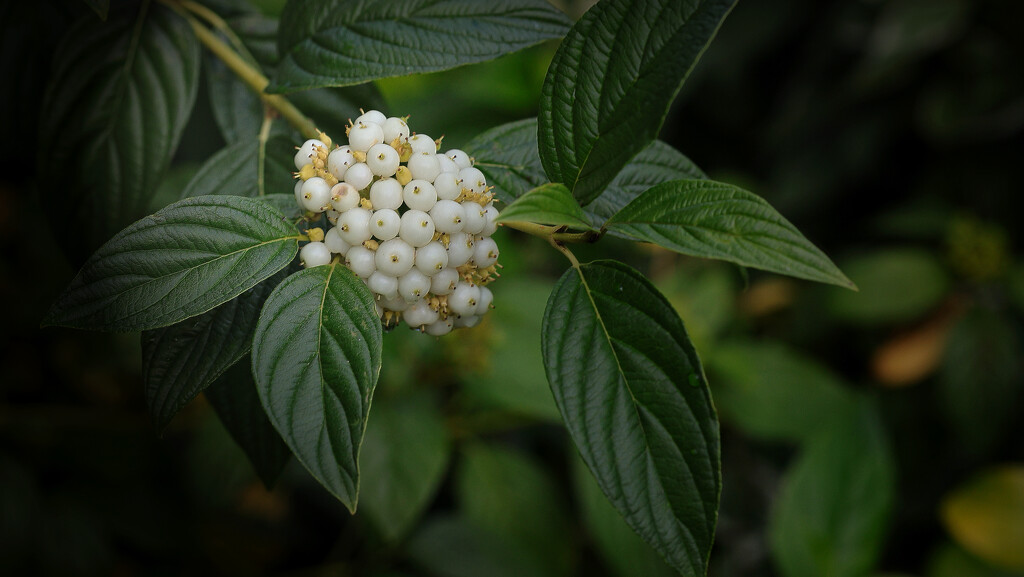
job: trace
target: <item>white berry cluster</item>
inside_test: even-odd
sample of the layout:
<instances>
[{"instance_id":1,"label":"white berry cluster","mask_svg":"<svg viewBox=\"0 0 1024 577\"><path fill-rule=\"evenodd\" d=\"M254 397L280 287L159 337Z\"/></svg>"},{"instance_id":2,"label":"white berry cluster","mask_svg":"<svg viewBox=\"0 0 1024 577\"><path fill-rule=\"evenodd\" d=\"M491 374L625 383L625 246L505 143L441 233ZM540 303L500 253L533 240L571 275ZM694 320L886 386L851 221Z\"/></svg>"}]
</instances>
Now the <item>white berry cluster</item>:
<instances>
[{"instance_id":1,"label":"white berry cluster","mask_svg":"<svg viewBox=\"0 0 1024 577\"><path fill-rule=\"evenodd\" d=\"M347 127L348 145L333 147L327 135L306 141L294 156L298 179L294 196L310 218L323 212L331 226L324 235L319 229L310 229L310 241L298 253L304 267L328 264L337 256L357 275L362 278L376 298L377 309L386 328L403 322L430 335L443 335L455 328L475 326L492 305L492 294L486 285L497 277L498 248L492 237L498 212L483 174L464 151L453 149L439 154L440 141L423 134L412 134L406 120L373 110L364 113Z\"/></svg>"}]
</instances>

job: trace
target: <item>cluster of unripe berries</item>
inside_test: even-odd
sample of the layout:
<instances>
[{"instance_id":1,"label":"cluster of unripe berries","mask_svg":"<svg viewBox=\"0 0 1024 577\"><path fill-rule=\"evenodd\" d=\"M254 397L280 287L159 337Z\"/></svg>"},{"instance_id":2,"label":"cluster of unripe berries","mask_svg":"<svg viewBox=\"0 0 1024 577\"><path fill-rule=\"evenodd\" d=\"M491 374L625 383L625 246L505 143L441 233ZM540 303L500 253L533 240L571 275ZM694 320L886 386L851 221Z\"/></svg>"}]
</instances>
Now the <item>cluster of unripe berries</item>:
<instances>
[{"instance_id":1,"label":"cluster of unripe berries","mask_svg":"<svg viewBox=\"0 0 1024 577\"><path fill-rule=\"evenodd\" d=\"M464 151L453 149L439 154L440 141L423 134L412 134L406 120L373 110L364 113L347 127L348 145L333 147L327 135L305 141L295 154L298 181L295 187L295 198L310 218L323 213L331 225L325 233L319 228L309 229L310 240L298 253L304 267L328 264L336 257L364 281L375 296L378 312L386 328L403 322L430 335L443 335L455 328L475 326L492 305L492 292L485 286L497 276L498 247L490 237L495 232L498 213L484 175Z\"/></svg>"}]
</instances>

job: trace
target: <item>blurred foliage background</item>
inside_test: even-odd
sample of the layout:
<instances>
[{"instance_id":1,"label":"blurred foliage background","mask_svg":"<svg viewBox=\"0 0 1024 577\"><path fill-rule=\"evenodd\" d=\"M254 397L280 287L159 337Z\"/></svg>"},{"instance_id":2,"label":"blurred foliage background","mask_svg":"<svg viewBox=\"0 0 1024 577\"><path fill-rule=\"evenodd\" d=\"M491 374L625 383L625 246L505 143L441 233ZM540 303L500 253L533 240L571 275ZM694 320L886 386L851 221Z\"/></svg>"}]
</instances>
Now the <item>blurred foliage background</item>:
<instances>
[{"instance_id":1,"label":"blurred foliage background","mask_svg":"<svg viewBox=\"0 0 1024 577\"><path fill-rule=\"evenodd\" d=\"M722 422L724 490L710 576L988 577L1024 575L1024 241L1017 225L1024 186L1024 34L1024 4L1012 0L773 0L740 1L674 105L661 136L717 179L736 183L765 197L836 261L861 290L856 293L632 246L610 238L578 251L581 260L613 254L648 273L677 308L703 358ZM43 225L61 226L61 201L76 191L55 165L50 179L33 179L40 103L56 38L71 19L90 15L79 1L42 0L0 7L2 89L0 93L0 300L4 305L0 369L0 573L44 575L356 575L360 576L669 575L664 565L617 517L577 460L550 397L540 360L540 318L553 281L566 266L561 256L532 238L501 232L503 276L494 286L496 310L479 328L437 340L399 329L386 337L384 365L363 454L364 484L359 513L351 517L293 462L272 490L267 489L201 397L158 438L142 399L138 335L99 335L37 326L41 316L74 273ZM479 65L381 83L390 114L411 114L414 126L456 148L489 127L534 115L552 44ZM223 146L203 88L162 194L175 195L202 162ZM261 10L274 16L282 2L260 0ZM576 17L586 8L579 2L563 6Z\"/></svg>"}]
</instances>

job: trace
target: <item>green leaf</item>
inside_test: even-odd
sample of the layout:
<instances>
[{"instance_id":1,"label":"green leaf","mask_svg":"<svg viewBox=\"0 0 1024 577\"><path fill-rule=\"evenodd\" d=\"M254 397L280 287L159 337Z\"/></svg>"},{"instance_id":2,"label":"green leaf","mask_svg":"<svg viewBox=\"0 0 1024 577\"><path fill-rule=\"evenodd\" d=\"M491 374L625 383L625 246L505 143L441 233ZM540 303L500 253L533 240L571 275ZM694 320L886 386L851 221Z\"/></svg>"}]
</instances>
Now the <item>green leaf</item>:
<instances>
[{"instance_id":1,"label":"green leaf","mask_svg":"<svg viewBox=\"0 0 1024 577\"><path fill-rule=\"evenodd\" d=\"M926 577L1020 577L1021 572L1003 570L992 566L952 544L946 543L932 555L927 564Z\"/></svg>"},{"instance_id":2,"label":"green leaf","mask_svg":"<svg viewBox=\"0 0 1024 577\"><path fill-rule=\"evenodd\" d=\"M756 195L731 185L707 180L679 180L656 185L638 197L613 216L606 226L630 238L653 243L681 253L699 257L720 259L741 265L850 288L855 287L832 262L791 224L765 201Z\"/></svg>"},{"instance_id":3,"label":"green leaf","mask_svg":"<svg viewBox=\"0 0 1024 577\"><path fill-rule=\"evenodd\" d=\"M205 390L204 394L211 404L220 420L236 443L242 448L257 474L267 488L271 488L292 455L289 449L270 422L261 404L251 370L251 363L247 357L232 366Z\"/></svg>"},{"instance_id":4,"label":"green leaf","mask_svg":"<svg viewBox=\"0 0 1024 577\"><path fill-rule=\"evenodd\" d=\"M711 356L707 358L709 371L715 379L714 400L723 421L738 427L748 434L762 439L799 441L811 439L825 425L846 412L853 401L852 395L841 380L826 368L778 343L719 343Z\"/></svg>"},{"instance_id":5,"label":"green leaf","mask_svg":"<svg viewBox=\"0 0 1024 577\"><path fill-rule=\"evenodd\" d=\"M657 138L671 103L736 0L606 0L595 5L574 25L554 56L543 85L539 117L540 155L549 180L564 183L584 207L596 199L624 166L639 152Z\"/></svg>"},{"instance_id":6,"label":"green leaf","mask_svg":"<svg viewBox=\"0 0 1024 577\"><path fill-rule=\"evenodd\" d=\"M870 403L862 399L855 409L843 418L834 419L811 440L785 477L773 515L770 537L773 556L783 577L860 577L874 568L884 541L886 525L894 498L894 471L888 443L877 412Z\"/></svg>"},{"instance_id":7,"label":"green leaf","mask_svg":"<svg viewBox=\"0 0 1024 577\"><path fill-rule=\"evenodd\" d=\"M602 490L630 526L683 575L704 575L714 534L720 490L720 469L718 425L701 365L681 321L665 298L638 272L616 261L599 261L568 270L557 283L545 311L542 346L547 374L558 407L577 448Z\"/></svg>"},{"instance_id":8,"label":"green leaf","mask_svg":"<svg viewBox=\"0 0 1024 577\"><path fill-rule=\"evenodd\" d=\"M294 194L269 194L261 197L254 197L258 200L267 204L280 212L289 218L297 218L301 216L302 210L297 203Z\"/></svg>"},{"instance_id":9,"label":"green leaf","mask_svg":"<svg viewBox=\"0 0 1024 577\"><path fill-rule=\"evenodd\" d=\"M186 319L174 325L143 332L141 337L144 392L148 407L158 429L162 430L178 412L224 372L249 352L258 315L268 295L286 276L285 269L233 299L203 314Z\"/></svg>"},{"instance_id":10,"label":"green leaf","mask_svg":"<svg viewBox=\"0 0 1024 577\"><path fill-rule=\"evenodd\" d=\"M506 203L511 203L527 192L548 182L538 153L537 136L537 118L532 118L502 125L484 132L462 147L475 161L475 166L483 171L497 198ZM642 150L616 176L600 196L584 208L585 214L592 223L603 223L640 194L655 185L672 180L687 179L703 179L707 176L684 155L662 141L654 141ZM614 230L609 233L619 235Z\"/></svg>"},{"instance_id":11,"label":"green leaf","mask_svg":"<svg viewBox=\"0 0 1024 577\"><path fill-rule=\"evenodd\" d=\"M952 537L965 549L995 566L1016 571L1024 571L1024 552L1018 544L1024 543L1024 466L1008 465L982 472L944 498L941 509L943 522Z\"/></svg>"},{"instance_id":12,"label":"green leaf","mask_svg":"<svg viewBox=\"0 0 1024 577\"><path fill-rule=\"evenodd\" d=\"M537 119L531 118L502 125L489 130L475 137L463 147L464 151L476 160L474 166L484 172L489 185L493 186L496 197L503 202L511 203L528 191L548 182L543 170L537 150Z\"/></svg>"},{"instance_id":13,"label":"green leaf","mask_svg":"<svg viewBox=\"0 0 1024 577\"><path fill-rule=\"evenodd\" d=\"M212 55L207 55L204 62L204 69L208 95L214 119L225 141L229 143L240 144L247 141L252 142L259 133L263 120L264 109L261 99L226 66L223 61Z\"/></svg>"},{"instance_id":14,"label":"green leaf","mask_svg":"<svg viewBox=\"0 0 1024 577\"><path fill-rule=\"evenodd\" d=\"M239 295L288 265L298 251L298 230L279 212L257 200L233 196L205 196L181 200L129 226L100 248L86 263L46 316L42 325L57 325L96 330L125 331L146 330L170 325L205 312Z\"/></svg>"},{"instance_id":15,"label":"green leaf","mask_svg":"<svg viewBox=\"0 0 1024 577\"><path fill-rule=\"evenodd\" d=\"M949 284L948 274L939 259L927 250L909 247L897 247L855 257L842 262L843 269L858 286L859 292L832 291L828 301L830 312L842 321L864 325L909 322L920 318L939 303L948 292Z\"/></svg>"},{"instance_id":16,"label":"green leaf","mask_svg":"<svg viewBox=\"0 0 1024 577\"><path fill-rule=\"evenodd\" d=\"M583 527L594 541L599 554L617 577L633 577L639 575L647 577L668 577L677 575L660 556L631 529L602 493L600 488L582 461L574 456L572 469L575 494L582 511Z\"/></svg>"},{"instance_id":17,"label":"green leaf","mask_svg":"<svg viewBox=\"0 0 1024 577\"><path fill-rule=\"evenodd\" d=\"M363 451L360 458L361 471L366 481L361 492L362 509L388 541L395 542L402 538L416 522L440 486L451 454L451 445L443 418L433 400L424 396L405 396L400 399L378 399L373 406L374 414L367 427Z\"/></svg>"},{"instance_id":18,"label":"green leaf","mask_svg":"<svg viewBox=\"0 0 1024 577\"><path fill-rule=\"evenodd\" d=\"M596 199L585 207L584 211L593 223L602 224L645 191L656 185L675 180L691 179L696 180L708 178L690 159L669 145L661 141L654 141L635 156L632 161L625 165L608 186ZM619 235L618 231L609 231L610 234Z\"/></svg>"},{"instance_id":19,"label":"green leaf","mask_svg":"<svg viewBox=\"0 0 1024 577\"><path fill-rule=\"evenodd\" d=\"M463 448L461 460L455 474L456 492L461 512L475 525L522 547L523 555L535 563L537 570L530 575L569 575L572 550L565 536L570 533L571 527L558 486L542 466L522 453L483 443L470 443Z\"/></svg>"},{"instance_id":20,"label":"green leaf","mask_svg":"<svg viewBox=\"0 0 1024 577\"><path fill-rule=\"evenodd\" d=\"M563 225L578 229L589 230L595 230L587 221L581 208L563 184L549 183L533 189L521 196L503 210L497 218L497 222L519 222L536 223L548 225Z\"/></svg>"},{"instance_id":21,"label":"green leaf","mask_svg":"<svg viewBox=\"0 0 1024 577\"><path fill-rule=\"evenodd\" d=\"M259 319L252 348L252 366L261 401L271 421L298 459L324 487L354 512L358 501L359 481L358 460L373 392L381 367L382 330L372 297L366 285L342 264L334 263L303 270L289 277L277 287L267 300Z\"/></svg>"},{"instance_id":22,"label":"green leaf","mask_svg":"<svg viewBox=\"0 0 1024 577\"><path fill-rule=\"evenodd\" d=\"M386 0L353 2L313 0L291 0L282 15L279 43L282 60L269 89L273 91L287 91L327 86L346 86L383 78L443 70L494 58L564 34L568 28L568 18L543 0L497 0L490 2L471 0Z\"/></svg>"},{"instance_id":23,"label":"green leaf","mask_svg":"<svg viewBox=\"0 0 1024 577\"><path fill-rule=\"evenodd\" d=\"M183 197L210 195L229 195L255 197L260 194L259 165L260 141L254 137L248 137L219 151L207 160L182 192ZM264 168L264 192L292 195L292 204L296 205L294 198L294 178L291 170L295 143L283 136L271 136L266 143ZM290 214L293 210L289 209L283 213Z\"/></svg>"},{"instance_id":24,"label":"green leaf","mask_svg":"<svg viewBox=\"0 0 1024 577\"><path fill-rule=\"evenodd\" d=\"M162 4L152 3L127 3L112 13L105 24L90 15L74 24L57 50L44 101L40 132L38 173L42 183L74 182L74 193L61 198L62 225L53 228L59 242L72 259L79 263L117 231L146 214L151 196L161 182L194 105L201 59L198 41L186 22ZM43 186L45 195L53 192Z\"/></svg>"}]
</instances>

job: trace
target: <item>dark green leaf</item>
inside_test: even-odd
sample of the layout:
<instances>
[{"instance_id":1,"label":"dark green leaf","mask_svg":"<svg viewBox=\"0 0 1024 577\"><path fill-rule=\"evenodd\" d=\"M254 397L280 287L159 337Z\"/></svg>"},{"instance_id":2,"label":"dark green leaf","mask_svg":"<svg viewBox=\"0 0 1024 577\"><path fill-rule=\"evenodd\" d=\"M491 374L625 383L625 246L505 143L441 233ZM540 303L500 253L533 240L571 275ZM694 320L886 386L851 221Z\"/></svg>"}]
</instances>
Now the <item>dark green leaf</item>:
<instances>
[{"instance_id":1,"label":"dark green leaf","mask_svg":"<svg viewBox=\"0 0 1024 577\"><path fill-rule=\"evenodd\" d=\"M411 539L407 547L410 557L418 564L429 570L430 574L439 577L518 577L537 575L538 568L527 558L518 544L477 526L473 523L459 516L449 516L432 519Z\"/></svg>"},{"instance_id":2,"label":"dark green leaf","mask_svg":"<svg viewBox=\"0 0 1024 577\"><path fill-rule=\"evenodd\" d=\"M709 369L715 379L714 394L715 403L725 423L737 426L748 434L761 438L800 441L812 438L820 428L844 412L853 401L851 394L840 379L826 368L780 344L766 343L719 343L711 356L707 358Z\"/></svg>"},{"instance_id":3,"label":"dark green leaf","mask_svg":"<svg viewBox=\"0 0 1024 577\"><path fill-rule=\"evenodd\" d=\"M570 532L570 523L558 487L542 466L523 454L496 446L474 443L465 446L455 477L456 489L461 512L473 524L520 546L524 555L535 563L538 570L531 575L568 575L572 551L565 537Z\"/></svg>"},{"instance_id":4,"label":"dark green leaf","mask_svg":"<svg viewBox=\"0 0 1024 577\"><path fill-rule=\"evenodd\" d=\"M484 172L498 199L506 203L511 203L528 191L548 182L537 149L537 120L533 118L502 125L480 134L464 146L464 150L477 161L475 166ZM619 172L601 195L583 210L592 223L603 223L640 194L655 185L672 180L706 178L705 174L686 157L664 142L655 141L639 152L636 157Z\"/></svg>"},{"instance_id":5,"label":"dark green leaf","mask_svg":"<svg viewBox=\"0 0 1024 577\"><path fill-rule=\"evenodd\" d=\"M206 389L204 393L230 435L246 454L256 473L268 488L272 486L291 456L291 452L272 425L262 407L252 375L250 359L244 358L231 367Z\"/></svg>"},{"instance_id":6,"label":"dark green leaf","mask_svg":"<svg viewBox=\"0 0 1024 577\"><path fill-rule=\"evenodd\" d=\"M406 396L401 399L379 399L374 403L373 416L367 427L363 451L360 458L361 471L366 481L361 492L362 511L366 513L387 540L395 542L404 536L423 512L440 485L451 453L451 445L442 415L431 398L420 396Z\"/></svg>"},{"instance_id":7,"label":"dark green leaf","mask_svg":"<svg viewBox=\"0 0 1024 577\"><path fill-rule=\"evenodd\" d=\"M641 194L655 185L674 180L691 179L707 179L706 175L688 158L672 147L661 141L654 141L635 156L632 161L625 165L608 186L596 199L585 207L584 211L594 224L602 224ZM608 231L612 234L618 235L617 231Z\"/></svg>"},{"instance_id":8,"label":"dark green leaf","mask_svg":"<svg viewBox=\"0 0 1024 577\"><path fill-rule=\"evenodd\" d=\"M237 77L219 58L209 55L205 60L204 66L209 98L213 115L218 127L226 142L237 144L254 141L260 130L263 119L264 108L261 100L257 94Z\"/></svg>"},{"instance_id":9,"label":"dark green leaf","mask_svg":"<svg viewBox=\"0 0 1024 577\"><path fill-rule=\"evenodd\" d=\"M84 0L85 4L89 6L99 16L101 20L106 21L109 12L110 0Z\"/></svg>"},{"instance_id":10,"label":"dark green leaf","mask_svg":"<svg viewBox=\"0 0 1024 577\"><path fill-rule=\"evenodd\" d=\"M603 494L582 460L573 455L573 465L572 469L575 493L582 511L582 519L586 531L594 541L597 549L605 562L618 577L668 577L677 575L660 556L631 529Z\"/></svg>"},{"instance_id":11,"label":"dark green leaf","mask_svg":"<svg viewBox=\"0 0 1024 577\"><path fill-rule=\"evenodd\" d=\"M485 174L489 185L494 186L494 193L501 202L510 203L528 191L549 182L544 173L537 150L537 120L532 118L505 124L489 130L477 136L464 146L464 151L475 159L475 166Z\"/></svg>"},{"instance_id":12,"label":"dark green leaf","mask_svg":"<svg viewBox=\"0 0 1024 577\"><path fill-rule=\"evenodd\" d=\"M200 163L190 162L183 162L169 168L156 191L151 197L148 212L153 213L183 198L183 193L189 183L195 176L201 167Z\"/></svg>"},{"instance_id":13,"label":"dark green leaf","mask_svg":"<svg viewBox=\"0 0 1024 577\"><path fill-rule=\"evenodd\" d=\"M294 194L270 194L260 197L256 197L256 199L271 206L289 218L296 218L301 216L302 209L298 205Z\"/></svg>"},{"instance_id":14,"label":"dark green leaf","mask_svg":"<svg viewBox=\"0 0 1024 577\"><path fill-rule=\"evenodd\" d=\"M701 365L682 323L665 298L639 272L615 261L599 261L568 270L557 283L545 312L542 346L548 379L560 411L578 450L606 496L624 517L627 523L677 570L686 575L704 575L713 538L720 491L720 470L718 425Z\"/></svg>"},{"instance_id":15,"label":"dark green leaf","mask_svg":"<svg viewBox=\"0 0 1024 577\"><path fill-rule=\"evenodd\" d=\"M855 287L832 262L791 224L765 201L756 195L731 185L707 180L681 180L660 184L642 194L613 216L606 227L633 239L650 242L687 255L725 260L736 264L851 288Z\"/></svg>"},{"instance_id":16,"label":"dark green leaf","mask_svg":"<svg viewBox=\"0 0 1024 577\"><path fill-rule=\"evenodd\" d=\"M155 3L126 3L104 23L90 15L73 25L58 48L44 102L40 134L39 174L42 182L74 182L74 193L62 197L63 225L54 228L61 245L75 261L81 261L120 229L146 214L150 198L163 177L195 102L200 64L199 44L187 23L165 6Z\"/></svg>"},{"instance_id":17,"label":"dark green leaf","mask_svg":"<svg viewBox=\"0 0 1024 577\"><path fill-rule=\"evenodd\" d=\"M338 0L291 0L282 15L279 43L282 59L270 89L276 92L318 87L352 85L382 78L443 70L466 64L488 60L564 34L568 28L568 19L543 0L495 0L487 3L474 0L388 0L349 2Z\"/></svg>"},{"instance_id":18,"label":"dark green leaf","mask_svg":"<svg viewBox=\"0 0 1024 577\"><path fill-rule=\"evenodd\" d=\"M342 264L335 263L303 270L289 277L277 287L267 300L258 323L252 349L252 365L261 401L271 421L298 459L320 483L354 512L358 501L359 481L358 460L373 392L381 366L382 330L372 297L366 285Z\"/></svg>"},{"instance_id":19,"label":"dark green leaf","mask_svg":"<svg viewBox=\"0 0 1024 577\"><path fill-rule=\"evenodd\" d=\"M877 412L870 403L861 400L853 411L835 418L806 445L803 453L787 473L776 506L770 534L773 555L782 576L787 577L859 577L873 569L884 542L886 524L894 496L894 471L889 446Z\"/></svg>"},{"instance_id":20,"label":"dark green leaf","mask_svg":"<svg viewBox=\"0 0 1024 577\"><path fill-rule=\"evenodd\" d=\"M149 410L155 421L157 428L162 430L181 409L249 351L259 313L268 295L286 276L287 271L283 270L233 299L203 314L186 319L174 325L143 332L141 337L144 392Z\"/></svg>"},{"instance_id":21,"label":"dark green leaf","mask_svg":"<svg viewBox=\"0 0 1024 577\"><path fill-rule=\"evenodd\" d=\"M146 330L170 325L205 312L234 298L285 267L298 251L298 230L279 212L257 200L233 196L206 196L182 200L133 224L119 233L92 256L47 314L42 324L100 330L123 331Z\"/></svg>"},{"instance_id":22,"label":"dark green leaf","mask_svg":"<svg viewBox=\"0 0 1024 577\"><path fill-rule=\"evenodd\" d=\"M256 196L258 187L258 160L259 142L254 136L239 141L222 149L207 160L188 184L183 193L183 197L192 197L212 195Z\"/></svg>"},{"instance_id":23,"label":"dark green leaf","mask_svg":"<svg viewBox=\"0 0 1024 577\"><path fill-rule=\"evenodd\" d=\"M547 175L551 181L564 183L584 207L597 198L616 175L635 155L657 138L671 102L736 0L606 0L595 5L574 25L554 56L543 85L539 118L540 155Z\"/></svg>"},{"instance_id":24,"label":"dark green leaf","mask_svg":"<svg viewBox=\"0 0 1024 577\"><path fill-rule=\"evenodd\" d=\"M859 324L878 324L908 322L920 318L941 301L949 287L948 275L939 259L927 250L907 247L888 249L884 251L859 256L843 262L843 269L858 286L859 292L833 291L829 296L830 312L843 321Z\"/></svg>"},{"instance_id":25,"label":"dark green leaf","mask_svg":"<svg viewBox=\"0 0 1024 577\"><path fill-rule=\"evenodd\" d=\"M549 183L529 191L521 196L503 210L497 218L497 222L521 222L536 223L548 225L563 225L578 229L593 230L583 213L582 209L563 184Z\"/></svg>"}]
</instances>

